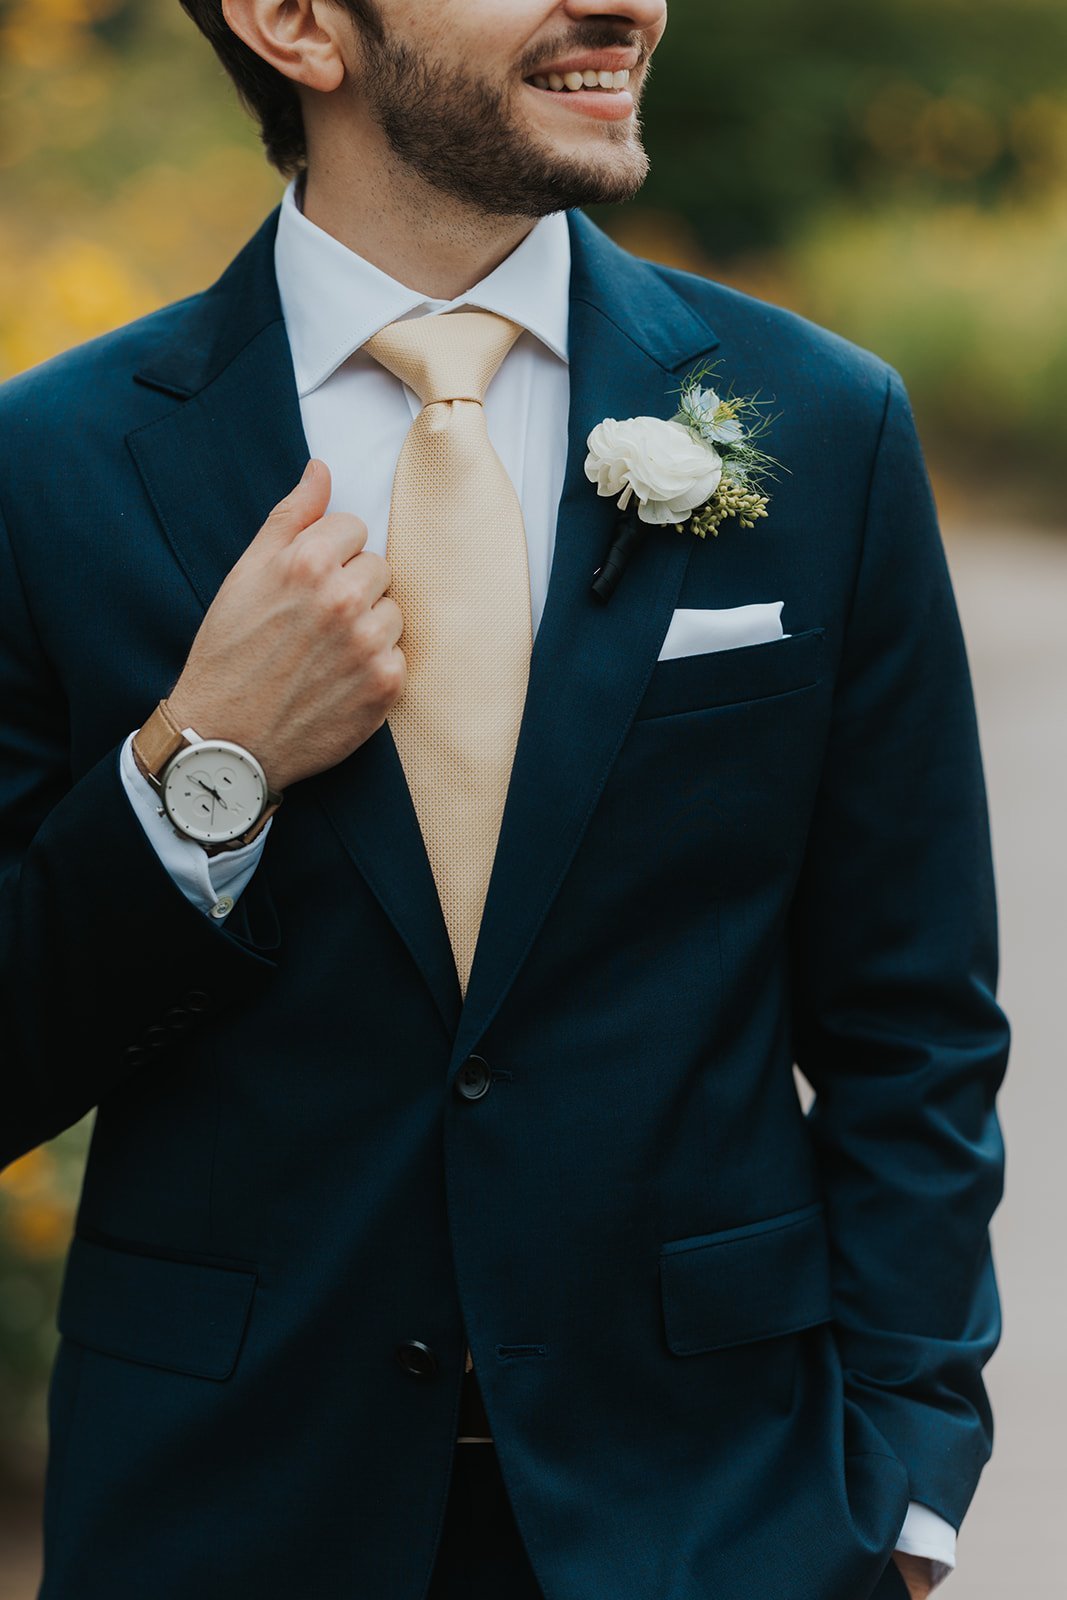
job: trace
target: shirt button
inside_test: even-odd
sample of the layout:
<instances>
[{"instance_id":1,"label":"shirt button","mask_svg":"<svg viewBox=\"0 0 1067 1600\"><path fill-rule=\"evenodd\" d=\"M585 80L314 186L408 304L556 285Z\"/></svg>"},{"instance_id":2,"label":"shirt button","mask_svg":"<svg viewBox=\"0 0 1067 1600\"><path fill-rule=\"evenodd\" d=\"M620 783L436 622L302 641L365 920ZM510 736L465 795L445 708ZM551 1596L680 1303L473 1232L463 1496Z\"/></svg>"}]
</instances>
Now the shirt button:
<instances>
[{"instance_id":1,"label":"shirt button","mask_svg":"<svg viewBox=\"0 0 1067 1600\"><path fill-rule=\"evenodd\" d=\"M476 1100L484 1096L490 1088L492 1075L488 1063L480 1056L472 1055L466 1059L455 1080L457 1094L468 1100Z\"/></svg>"},{"instance_id":2,"label":"shirt button","mask_svg":"<svg viewBox=\"0 0 1067 1600\"><path fill-rule=\"evenodd\" d=\"M222 920L233 910L235 902L233 898L227 895L222 895L211 908L210 915L213 919Z\"/></svg>"}]
</instances>

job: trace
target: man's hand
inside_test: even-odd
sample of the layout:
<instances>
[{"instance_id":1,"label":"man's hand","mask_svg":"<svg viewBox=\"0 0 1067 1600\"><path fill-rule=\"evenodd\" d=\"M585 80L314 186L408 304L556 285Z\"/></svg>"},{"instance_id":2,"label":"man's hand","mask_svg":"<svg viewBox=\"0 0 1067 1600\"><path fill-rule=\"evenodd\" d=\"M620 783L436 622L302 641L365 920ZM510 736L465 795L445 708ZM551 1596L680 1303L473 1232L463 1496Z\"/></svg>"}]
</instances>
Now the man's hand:
<instances>
[{"instance_id":1,"label":"man's hand","mask_svg":"<svg viewBox=\"0 0 1067 1600\"><path fill-rule=\"evenodd\" d=\"M893 1557L906 1582L911 1600L926 1600L934 1587L931 1559L895 1550Z\"/></svg>"},{"instance_id":2,"label":"man's hand","mask_svg":"<svg viewBox=\"0 0 1067 1600\"><path fill-rule=\"evenodd\" d=\"M272 512L224 581L205 616L180 677L168 699L175 719L205 738L226 738L247 747L259 760L272 787L278 790L339 763L378 730L406 684L408 666L397 642L404 624L398 604L385 594L392 576L384 558L365 549L367 526L352 514L326 514L332 479L326 463L313 459L299 484Z\"/></svg>"}]
</instances>

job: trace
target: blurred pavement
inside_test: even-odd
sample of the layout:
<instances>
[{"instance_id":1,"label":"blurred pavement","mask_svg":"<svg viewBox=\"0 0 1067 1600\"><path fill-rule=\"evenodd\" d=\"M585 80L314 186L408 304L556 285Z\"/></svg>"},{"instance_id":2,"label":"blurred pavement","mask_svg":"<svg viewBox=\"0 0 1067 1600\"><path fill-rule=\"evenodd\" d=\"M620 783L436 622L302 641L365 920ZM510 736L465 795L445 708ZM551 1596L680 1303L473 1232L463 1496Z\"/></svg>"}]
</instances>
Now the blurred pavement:
<instances>
[{"instance_id":1,"label":"blurred pavement","mask_svg":"<svg viewBox=\"0 0 1067 1600\"><path fill-rule=\"evenodd\" d=\"M949 1600L1061 1600L1067 1590L1063 1524L1067 1486L1063 1432L1067 1419L1067 1281L1063 1226L1067 1218L1067 1075L1060 1004L1067 996L1067 538L1012 531L952 533L946 539L974 676L992 816L1002 931L1002 1000L1015 1030L1012 1057L1000 1102L1008 1149L1007 1193L994 1224L994 1249L1004 1308L1005 1338L986 1371L996 1422L996 1448L960 1534L957 1571L938 1593ZM21 1539L1 1527L0 1600L35 1600L36 1530L31 1526Z\"/></svg>"},{"instance_id":2,"label":"blurred pavement","mask_svg":"<svg viewBox=\"0 0 1067 1600\"><path fill-rule=\"evenodd\" d=\"M974 676L990 803L1001 918L1001 1000L1013 1025L1013 1049L1000 1103L1007 1147L1007 1193L992 1227L1004 1318L1004 1340L985 1371L995 1419L995 1449L959 1535L957 1570L942 1590L946 1600L1060 1600L1067 1594L1067 1550L1063 1529L1067 1483L1063 1430L1067 1420L1067 1254L1064 1243L1067 1200L1067 1083L1062 1005L1067 1006L1067 537L1002 530L945 537Z\"/></svg>"}]
</instances>

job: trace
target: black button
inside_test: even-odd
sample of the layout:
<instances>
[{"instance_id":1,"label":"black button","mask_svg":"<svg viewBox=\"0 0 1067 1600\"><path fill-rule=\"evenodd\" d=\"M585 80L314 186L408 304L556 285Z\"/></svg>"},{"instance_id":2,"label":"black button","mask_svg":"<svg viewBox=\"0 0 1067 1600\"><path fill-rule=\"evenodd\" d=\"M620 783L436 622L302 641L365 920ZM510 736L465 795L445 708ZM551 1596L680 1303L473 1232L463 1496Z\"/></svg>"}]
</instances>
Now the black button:
<instances>
[{"instance_id":1,"label":"black button","mask_svg":"<svg viewBox=\"0 0 1067 1600\"><path fill-rule=\"evenodd\" d=\"M196 1014L203 1013L209 1010L212 1004L212 998L207 992L200 990L192 990L184 997L183 1004L188 1011Z\"/></svg>"},{"instance_id":2,"label":"black button","mask_svg":"<svg viewBox=\"0 0 1067 1600\"><path fill-rule=\"evenodd\" d=\"M406 1340L397 1346L395 1353L398 1362L404 1370L413 1376L420 1378L431 1377L438 1369L438 1357L425 1343L415 1340Z\"/></svg>"},{"instance_id":3,"label":"black button","mask_svg":"<svg viewBox=\"0 0 1067 1600\"><path fill-rule=\"evenodd\" d=\"M455 1082L458 1094L468 1100L476 1100L484 1096L490 1088L492 1076L488 1063L479 1055L471 1055L466 1060L457 1075Z\"/></svg>"},{"instance_id":4,"label":"black button","mask_svg":"<svg viewBox=\"0 0 1067 1600\"><path fill-rule=\"evenodd\" d=\"M165 1014L164 1021L172 1033L179 1033L188 1030L193 1020L190 1012L182 1007L174 1007Z\"/></svg>"},{"instance_id":5,"label":"black button","mask_svg":"<svg viewBox=\"0 0 1067 1600\"><path fill-rule=\"evenodd\" d=\"M149 1052L141 1045L134 1045L124 1050L124 1062L131 1067L137 1067L145 1065L149 1059Z\"/></svg>"},{"instance_id":6,"label":"black button","mask_svg":"<svg viewBox=\"0 0 1067 1600\"><path fill-rule=\"evenodd\" d=\"M146 1048L155 1052L168 1048L171 1043L171 1037L169 1029L160 1025L155 1025L146 1029L143 1039L143 1043Z\"/></svg>"}]
</instances>

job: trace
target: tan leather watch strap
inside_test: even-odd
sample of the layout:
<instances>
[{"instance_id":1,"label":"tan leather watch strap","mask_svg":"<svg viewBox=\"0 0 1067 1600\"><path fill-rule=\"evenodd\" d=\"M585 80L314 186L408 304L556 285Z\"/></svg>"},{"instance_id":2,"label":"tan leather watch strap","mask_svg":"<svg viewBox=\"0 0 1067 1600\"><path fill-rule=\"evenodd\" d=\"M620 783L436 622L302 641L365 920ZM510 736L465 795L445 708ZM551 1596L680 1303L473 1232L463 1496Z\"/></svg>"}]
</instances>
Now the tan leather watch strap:
<instances>
[{"instance_id":1,"label":"tan leather watch strap","mask_svg":"<svg viewBox=\"0 0 1067 1600\"><path fill-rule=\"evenodd\" d=\"M269 802L257 821L243 834L234 840L203 846L208 856L237 849L252 842L264 828L267 822L281 804L282 796L268 789Z\"/></svg>"},{"instance_id":2,"label":"tan leather watch strap","mask_svg":"<svg viewBox=\"0 0 1067 1600\"><path fill-rule=\"evenodd\" d=\"M188 744L182 729L170 712L167 700L163 699L132 741L132 751L136 764L144 776L158 789L162 772L168 761L180 750Z\"/></svg>"}]
</instances>

